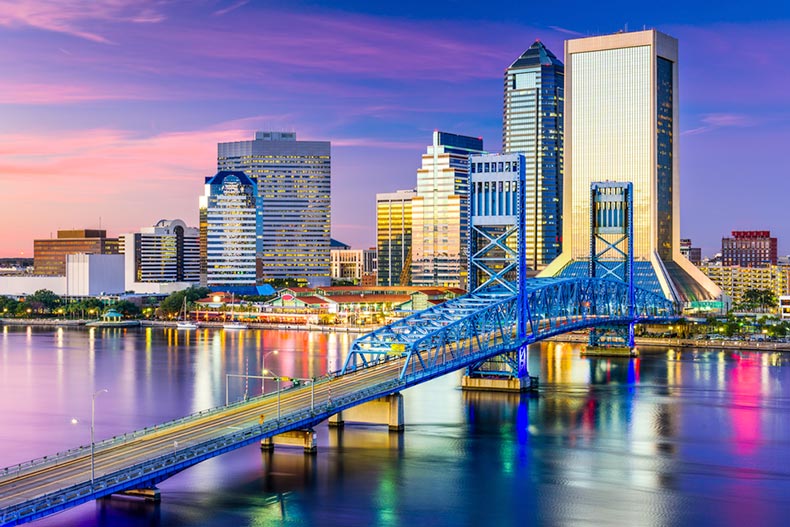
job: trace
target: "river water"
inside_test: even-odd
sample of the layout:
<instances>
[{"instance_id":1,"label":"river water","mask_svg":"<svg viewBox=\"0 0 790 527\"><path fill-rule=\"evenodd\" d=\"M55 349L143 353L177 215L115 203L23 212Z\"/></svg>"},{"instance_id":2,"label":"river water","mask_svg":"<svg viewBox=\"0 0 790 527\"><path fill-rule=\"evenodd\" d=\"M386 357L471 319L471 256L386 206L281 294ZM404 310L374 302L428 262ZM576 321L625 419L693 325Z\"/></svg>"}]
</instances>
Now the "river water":
<instances>
[{"instance_id":1,"label":"river water","mask_svg":"<svg viewBox=\"0 0 790 527\"><path fill-rule=\"evenodd\" d=\"M349 526L616 525L713 525L746 527L790 525L790 354L766 352L644 348L639 359L582 358L573 344L545 343L530 349L530 374L540 376L541 388L538 396L460 392L458 373L404 391L406 431L401 435L376 426L348 425L340 431L318 426L319 454L305 457L300 450L279 449L273 455L250 446L201 463L160 484L161 504L115 498L89 503L32 524L40 526L196 526L335 525ZM234 333L218 330L178 331L169 328L113 329L58 329L3 327L0 331L0 467L90 442L90 396L98 389L109 390L96 398L96 440L224 404L227 388L230 399L261 393L260 381L226 377L226 373L259 374L264 367L281 376L308 377L339 369L354 335L250 330Z\"/></svg>"}]
</instances>

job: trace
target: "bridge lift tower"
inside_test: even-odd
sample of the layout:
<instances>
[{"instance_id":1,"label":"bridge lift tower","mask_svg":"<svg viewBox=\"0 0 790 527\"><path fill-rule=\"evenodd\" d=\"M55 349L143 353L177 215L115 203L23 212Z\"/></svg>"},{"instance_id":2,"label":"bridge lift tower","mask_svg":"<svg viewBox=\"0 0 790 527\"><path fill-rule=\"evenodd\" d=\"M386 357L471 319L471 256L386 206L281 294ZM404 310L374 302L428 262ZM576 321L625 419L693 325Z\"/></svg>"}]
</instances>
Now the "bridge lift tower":
<instances>
[{"instance_id":1,"label":"bridge lift tower","mask_svg":"<svg viewBox=\"0 0 790 527\"><path fill-rule=\"evenodd\" d=\"M525 202L526 182L525 157L521 154L492 154L473 156L469 182L468 265L468 292L501 293L508 296L519 295L518 323L516 329L517 341L523 343L527 336L527 328L530 317L525 285L527 277L526 254L526 219ZM470 389L513 391L527 391L537 388L537 377L529 377L527 365L527 344L521 344L519 348L467 368L461 388Z\"/></svg>"},{"instance_id":2,"label":"bridge lift tower","mask_svg":"<svg viewBox=\"0 0 790 527\"><path fill-rule=\"evenodd\" d=\"M635 293L633 251L633 185L629 182L592 182L590 190L590 244L589 277L621 281L628 285L627 291L628 297L623 304L628 306L628 317L632 322L627 326L614 326L591 329L589 341L586 353L601 355L631 355L635 354L634 337L634 319Z\"/></svg>"}]
</instances>

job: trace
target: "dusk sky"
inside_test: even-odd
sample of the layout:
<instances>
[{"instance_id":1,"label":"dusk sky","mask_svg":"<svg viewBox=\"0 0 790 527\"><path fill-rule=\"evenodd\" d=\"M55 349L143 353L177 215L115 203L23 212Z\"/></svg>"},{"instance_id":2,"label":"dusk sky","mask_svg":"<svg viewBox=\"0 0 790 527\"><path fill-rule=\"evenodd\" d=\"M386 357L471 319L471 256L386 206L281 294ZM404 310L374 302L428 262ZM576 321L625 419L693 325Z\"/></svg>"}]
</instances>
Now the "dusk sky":
<instances>
[{"instance_id":1,"label":"dusk sky","mask_svg":"<svg viewBox=\"0 0 790 527\"><path fill-rule=\"evenodd\" d=\"M790 253L790 169L790 2L728 2L711 9L715 3L667 0L660 2L473 2L265 1L0 0L0 176L3 198L0 208L0 256L32 256L32 240L69 228L106 228L111 236L135 230L164 218L181 218L196 227L203 179L216 171L216 142L251 139L255 130L295 130L299 139L332 141L332 236L359 248L375 245L375 193L414 187L419 160L435 129L483 137L488 151L501 149L502 71L538 38L562 59L564 39L654 27L680 40L680 94L681 232L709 256L719 251L721 238L732 230L766 229L779 236L779 254Z\"/></svg>"}]
</instances>

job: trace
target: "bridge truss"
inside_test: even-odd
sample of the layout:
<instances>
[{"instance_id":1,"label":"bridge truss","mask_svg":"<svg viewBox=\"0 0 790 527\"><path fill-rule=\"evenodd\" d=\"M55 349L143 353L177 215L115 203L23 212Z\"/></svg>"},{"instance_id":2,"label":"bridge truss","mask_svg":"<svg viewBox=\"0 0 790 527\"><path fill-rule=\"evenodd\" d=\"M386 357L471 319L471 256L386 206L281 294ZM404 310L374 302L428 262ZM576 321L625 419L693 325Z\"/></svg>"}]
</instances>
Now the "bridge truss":
<instances>
[{"instance_id":1,"label":"bridge truss","mask_svg":"<svg viewBox=\"0 0 790 527\"><path fill-rule=\"evenodd\" d=\"M538 278L526 280L523 296L502 288L472 293L409 316L357 339L352 345L341 374L404 357L399 378L442 370L444 364L467 359L470 365L555 335L570 331L607 325L665 320L674 316L675 305L662 296L640 289L631 290L627 284L614 280L593 278L575 279ZM525 332L523 338L518 335L519 320L523 321Z\"/></svg>"}]
</instances>

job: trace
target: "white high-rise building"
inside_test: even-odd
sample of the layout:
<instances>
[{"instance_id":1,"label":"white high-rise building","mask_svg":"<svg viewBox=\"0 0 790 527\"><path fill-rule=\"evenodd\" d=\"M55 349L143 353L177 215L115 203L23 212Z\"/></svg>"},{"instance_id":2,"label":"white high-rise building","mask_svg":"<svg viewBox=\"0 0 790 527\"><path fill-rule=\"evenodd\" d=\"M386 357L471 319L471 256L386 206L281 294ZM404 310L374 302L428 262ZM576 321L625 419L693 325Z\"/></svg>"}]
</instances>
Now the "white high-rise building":
<instances>
[{"instance_id":1,"label":"white high-rise building","mask_svg":"<svg viewBox=\"0 0 790 527\"><path fill-rule=\"evenodd\" d=\"M330 143L326 141L297 141L295 132L256 132L254 140L218 143L218 170L243 170L257 186L259 211L258 283L271 279L293 278L306 281L309 286L330 285L331 169Z\"/></svg>"},{"instance_id":2,"label":"white high-rise building","mask_svg":"<svg viewBox=\"0 0 790 527\"><path fill-rule=\"evenodd\" d=\"M417 195L412 198L412 251L411 284L417 286L466 287L467 259L468 196L469 158L471 154L483 153L483 140L478 138L437 131L433 132L433 142L422 157L422 165L417 174Z\"/></svg>"},{"instance_id":3,"label":"white high-rise building","mask_svg":"<svg viewBox=\"0 0 790 527\"><path fill-rule=\"evenodd\" d=\"M609 181L633 183L634 231L633 241L635 278L638 286L664 295L668 298L683 303L718 298L722 291L680 254L678 136L678 44L676 39L654 30L568 40L565 45L565 103L563 252L540 276L586 276L590 247L590 187L593 182Z\"/></svg>"},{"instance_id":4,"label":"white high-rise building","mask_svg":"<svg viewBox=\"0 0 790 527\"><path fill-rule=\"evenodd\" d=\"M219 171L215 176L206 178L205 193L200 199L200 224L201 284L210 287L221 288L231 291L246 289L256 285L256 256L258 244L257 232L258 214L256 185L243 171Z\"/></svg>"}]
</instances>

